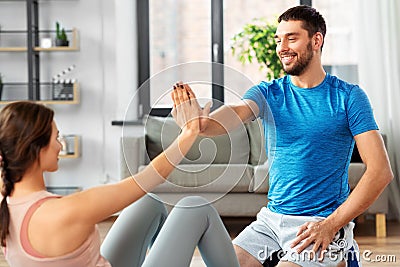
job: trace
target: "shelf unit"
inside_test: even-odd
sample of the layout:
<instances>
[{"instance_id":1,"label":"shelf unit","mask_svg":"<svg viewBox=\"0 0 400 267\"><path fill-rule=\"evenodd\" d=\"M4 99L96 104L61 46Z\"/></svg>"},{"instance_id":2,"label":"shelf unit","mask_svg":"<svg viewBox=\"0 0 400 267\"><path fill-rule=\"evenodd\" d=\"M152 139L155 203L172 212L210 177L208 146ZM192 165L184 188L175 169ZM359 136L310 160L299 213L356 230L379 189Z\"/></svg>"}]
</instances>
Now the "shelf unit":
<instances>
[{"instance_id":1,"label":"shelf unit","mask_svg":"<svg viewBox=\"0 0 400 267\"><path fill-rule=\"evenodd\" d=\"M27 53L28 80L26 84L28 94L27 99L19 99L22 100L28 100L54 104L75 104L79 103L79 96L74 93L78 93L78 85L74 83L74 92L73 101L67 100L43 100L41 97L41 86L50 84L52 83L46 82L44 83L40 81L40 53L47 52L70 52L79 50L78 30L75 28L66 31L71 36L70 40L71 44L67 47L58 47L42 48L39 44L40 34L47 33L55 33L55 30L39 30L39 0L21 0L26 3L27 25L27 30L10 30L0 31L0 34L6 34L10 33L15 34L26 34L27 38L26 47L0 47L0 52L23 52ZM4 83L4 85L10 85L17 84L21 85L23 83ZM2 104L13 101L1 101L0 103ZM7 2L5 1L0 1L1 2Z\"/></svg>"}]
</instances>

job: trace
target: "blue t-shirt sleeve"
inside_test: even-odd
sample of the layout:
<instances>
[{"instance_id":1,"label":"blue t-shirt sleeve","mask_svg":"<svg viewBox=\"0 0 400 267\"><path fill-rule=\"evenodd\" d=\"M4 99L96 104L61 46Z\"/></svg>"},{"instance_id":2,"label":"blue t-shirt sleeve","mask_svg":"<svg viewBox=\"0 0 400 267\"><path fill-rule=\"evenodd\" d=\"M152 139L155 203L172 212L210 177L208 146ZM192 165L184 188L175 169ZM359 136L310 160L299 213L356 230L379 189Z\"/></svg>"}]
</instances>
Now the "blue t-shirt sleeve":
<instances>
[{"instance_id":1,"label":"blue t-shirt sleeve","mask_svg":"<svg viewBox=\"0 0 400 267\"><path fill-rule=\"evenodd\" d=\"M378 130L378 127L375 121L371 105L367 96L365 92L358 86L354 86L351 91L349 96L347 113L349 125L350 130L353 136L360 134L367 131L374 130Z\"/></svg>"},{"instance_id":2,"label":"blue t-shirt sleeve","mask_svg":"<svg viewBox=\"0 0 400 267\"><path fill-rule=\"evenodd\" d=\"M257 105L259 109L259 112L258 117L260 117L262 118L265 111L266 105L266 99L261 90L265 90L267 89L260 84L252 87L244 94L243 98L244 100L246 99L254 101Z\"/></svg>"}]
</instances>

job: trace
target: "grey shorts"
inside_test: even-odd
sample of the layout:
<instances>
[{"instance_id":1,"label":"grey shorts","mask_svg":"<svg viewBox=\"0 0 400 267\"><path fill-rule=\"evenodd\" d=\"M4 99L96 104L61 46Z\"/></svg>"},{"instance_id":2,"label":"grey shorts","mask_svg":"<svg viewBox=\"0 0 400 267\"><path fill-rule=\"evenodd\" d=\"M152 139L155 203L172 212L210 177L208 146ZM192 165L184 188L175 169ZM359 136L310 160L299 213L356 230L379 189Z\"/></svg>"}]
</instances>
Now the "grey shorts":
<instances>
[{"instance_id":1,"label":"grey shorts","mask_svg":"<svg viewBox=\"0 0 400 267\"><path fill-rule=\"evenodd\" d=\"M264 206L257 215L257 220L253 222L248 226L233 240L233 244L242 248L259 260L261 264L270 259L272 254L280 260L285 261L289 261L304 267L313 266L335 266L340 262L347 258L349 250L353 247L355 251L353 253L357 258L358 247L353 237L354 222L351 222L340 230L336 235L334 240L329 246L322 262L318 261L319 253L316 254L311 261L309 258L312 245L307 248L300 254L296 252L296 248L290 248L291 242L295 239L299 226L307 222L324 220L323 217L298 216L284 215L273 212Z\"/></svg>"}]
</instances>

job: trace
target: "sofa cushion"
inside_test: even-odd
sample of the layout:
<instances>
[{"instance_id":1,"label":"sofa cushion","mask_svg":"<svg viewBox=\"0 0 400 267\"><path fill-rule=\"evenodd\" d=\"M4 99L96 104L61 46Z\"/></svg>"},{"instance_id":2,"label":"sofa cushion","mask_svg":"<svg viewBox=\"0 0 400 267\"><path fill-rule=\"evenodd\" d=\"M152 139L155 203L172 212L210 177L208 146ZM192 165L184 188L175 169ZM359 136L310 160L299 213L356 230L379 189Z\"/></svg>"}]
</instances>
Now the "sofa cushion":
<instances>
[{"instance_id":1,"label":"sofa cushion","mask_svg":"<svg viewBox=\"0 0 400 267\"><path fill-rule=\"evenodd\" d=\"M264 133L264 128L262 124L261 119L257 119L255 120L245 124L248 133L250 145L250 152L249 163L252 165L260 165L264 163L267 159L266 153Z\"/></svg>"},{"instance_id":2,"label":"sofa cushion","mask_svg":"<svg viewBox=\"0 0 400 267\"><path fill-rule=\"evenodd\" d=\"M182 160L182 164L247 164L248 162L250 150L247 132L244 126L228 134L224 135L208 138L210 137L198 137L191 150L187 153L186 157ZM168 118L161 117L149 116L145 122L146 140L146 147L147 153L150 159L151 160L163 151L175 140L179 133L180 129L172 117L166 117Z\"/></svg>"},{"instance_id":3,"label":"sofa cushion","mask_svg":"<svg viewBox=\"0 0 400 267\"><path fill-rule=\"evenodd\" d=\"M262 165L260 165L254 166L253 175L254 175L251 186L253 192L256 193L268 193L269 187L269 168L268 161L267 161Z\"/></svg>"},{"instance_id":4,"label":"sofa cushion","mask_svg":"<svg viewBox=\"0 0 400 267\"><path fill-rule=\"evenodd\" d=\"M171 173L166 182L156 187L152 192L178 193L187 192L208 192L217 193L240 192L249 192L253 173L252 167L246 164L214 164L210 165L206 164L181 164ZM138 169L142 169L146 166L142 166Z\"/></svg>"},{"instance_id":5,"label":"sofa cushion","mask_svg":"<svg viewBox=\"0 0 400 267\"><path fill-rule=\"evenodd\" d=\"M175 140L179 133L180 129L179 127L173 120L159 117L148 116L145 121L146 151L151 161Z\"/></svg>"},{"instance_id":6,"label":"sofa cushion","mask_svg":"<svg viewBox=\"0 0 400 267\"><path fill-rule=\"evenodd\" d=\"M255 217L262 207L266 206L268 200L266 194L233 193L229 193L225 195L222 195L218 193L206 193L202 192L200 193L196 193L196 196L201 196L208 200L215 208L220 216L239 217ZM169 211L176 205L178 201L185 197L194 195L189 193L155 193L162 200L166 207Z\"/></svg>"}]
</instances>

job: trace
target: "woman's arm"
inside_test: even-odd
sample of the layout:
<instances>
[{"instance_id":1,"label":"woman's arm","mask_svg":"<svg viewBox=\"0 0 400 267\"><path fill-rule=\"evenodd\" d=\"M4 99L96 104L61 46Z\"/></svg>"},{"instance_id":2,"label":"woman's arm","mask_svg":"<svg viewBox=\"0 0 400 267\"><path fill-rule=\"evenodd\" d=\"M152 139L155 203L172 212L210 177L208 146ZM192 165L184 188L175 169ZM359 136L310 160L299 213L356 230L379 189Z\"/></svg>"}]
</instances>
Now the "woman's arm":
<instances>
[{"instance_id":1,"label":"woman's arm","mask_svg":"<svg viewBox=\"0 0 400 267\"><path fill-rule=\"evenodd\" d=\"M158 156L142 171L115 184L101 186L82 191L56 200L48 201L34 214L43 219L46 217L58 221L58 223L68 225L68 228L75 224L76 230L84 232L89 229L95 224L103 220L126 207L141 197L147 192L151 191L154 187L164 182L166 178L189 150L199 134L200 129L198 104L193 93L190 98L184 89L176 89L174 92L174 104L178 121L184 122L181 133L175 141L162 153Z\"/></svg>"},{"instance_id":2,"label":"woman's arm","mask_svg":"<svg viewBox=\"0 0 400 267\"><path fill-rule=\"evenodd\" d=\"M188 151L196 139L197 134L189 130L183 130L179 136L164 152L159 155L144 169L140 172L119 182L114 184L95 187L63 198L59 200L62 206L68 206L71 210L67 213L74 213L74 222L79 221L87 225L93 225L103 220L126 207L138 199L158 185L164 182L167 177Z\"/></svg>"}]
</instances>

